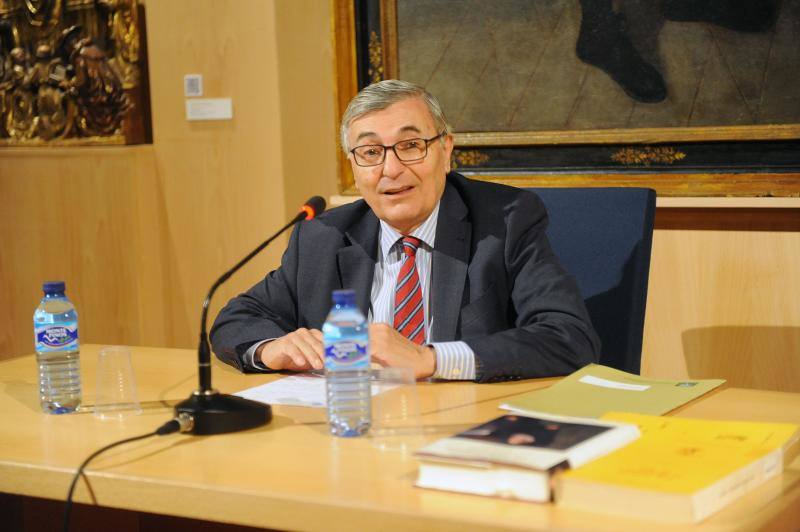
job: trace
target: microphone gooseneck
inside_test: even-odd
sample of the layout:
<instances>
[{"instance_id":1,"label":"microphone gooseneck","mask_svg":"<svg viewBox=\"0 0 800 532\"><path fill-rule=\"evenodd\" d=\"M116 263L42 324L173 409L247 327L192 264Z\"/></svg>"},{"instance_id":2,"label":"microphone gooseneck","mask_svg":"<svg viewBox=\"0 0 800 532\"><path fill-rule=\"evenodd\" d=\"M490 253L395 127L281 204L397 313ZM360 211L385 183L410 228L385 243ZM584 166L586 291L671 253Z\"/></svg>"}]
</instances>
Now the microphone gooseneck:
<instances>
[{"instance_id":1,"label":"microphone gooseneck","mask_svg":"<svg viewBox=\"0 0 800 532\"><path fill-rule=\"evenodd\" d=\"M175 406L176 415L190 416L192 420L192 434L213 434L237 431L262 425L268 423L271 418L271 409L268 405L238 397L220 394L211 387L211 351L207 331L207 318L210 301L218 288L243 266L286 230L302 220L310 220L325 210L326 204L322 197L314 196L303 205L296 216L269 238L262 243L230 269L221 275L211 287L203 303L198 353L199 387L190 398Z\"/></svg>"}]
</instances>

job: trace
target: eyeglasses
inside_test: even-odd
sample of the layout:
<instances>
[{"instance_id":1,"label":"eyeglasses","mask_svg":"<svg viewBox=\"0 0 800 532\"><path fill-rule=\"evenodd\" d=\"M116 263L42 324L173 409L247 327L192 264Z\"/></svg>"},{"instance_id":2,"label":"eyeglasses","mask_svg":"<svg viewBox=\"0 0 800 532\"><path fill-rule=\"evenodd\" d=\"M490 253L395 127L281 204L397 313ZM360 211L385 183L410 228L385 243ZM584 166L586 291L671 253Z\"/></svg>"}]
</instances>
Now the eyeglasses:
<instances>
[{"instance_id":1,"label":"eyeglasses","mask_svg":"<svg viewBox=\"0 0 800 532\"><path fill-rule=\"evenodd\" d=\"M368 167L380 165L385 161L387 150L390 148L401 162L411 162L424 159L427 155L428 145L435 140L443 136L446 132L442 132L428 139L418 138L406 139L389 146L379 144L358 146L350 150L357 165L363 167Z\"/></svg>"}]
</instances>

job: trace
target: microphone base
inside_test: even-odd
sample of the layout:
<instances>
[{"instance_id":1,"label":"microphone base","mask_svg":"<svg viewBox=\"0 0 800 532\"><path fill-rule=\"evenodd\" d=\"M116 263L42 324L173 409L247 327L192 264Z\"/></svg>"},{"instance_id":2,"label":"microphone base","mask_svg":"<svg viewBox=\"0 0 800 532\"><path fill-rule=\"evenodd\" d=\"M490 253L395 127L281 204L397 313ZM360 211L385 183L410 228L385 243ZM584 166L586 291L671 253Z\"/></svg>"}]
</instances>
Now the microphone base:
<instances>
[{"instance_id":1,"label":"microphone base","mask_svg":"<svg viewBox=\"0 0 800 532\"><path fill-rule=\"evenodd\" d=\"M231 395L221 394L214 390L205 392L197 390L189 398L177 404L175 408L176 416L182 413L191 416L193 423L190 433L197 435L210 435L241 431L268 424L272 418L272 411L270 405Z\"/></svg>"}]
</instances>

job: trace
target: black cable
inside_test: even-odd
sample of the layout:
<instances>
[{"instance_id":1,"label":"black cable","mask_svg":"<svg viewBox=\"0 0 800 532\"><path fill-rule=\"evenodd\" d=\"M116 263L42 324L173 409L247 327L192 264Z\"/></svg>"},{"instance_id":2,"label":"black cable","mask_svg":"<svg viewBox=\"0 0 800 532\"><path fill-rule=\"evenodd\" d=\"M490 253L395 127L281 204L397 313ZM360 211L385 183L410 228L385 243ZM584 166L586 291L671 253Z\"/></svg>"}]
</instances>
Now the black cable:
<instances>
[{"instance_id":1,"label":"black cable","mask_svg":"<svg viewBox=\"0 0 800 532\"><path fill-rule=\"evenodd\" d=\"M180 421L176 419L172 419L161 426L155 431L137 436L117 441L103 447L89 455L78 468L71 482L66 500L63 524L63 532L69 532L70 524L70 518L72 506L72 499L77 482L89 462L102 453L114 447L158 435L165 435L177 432L181 429L181 425Z\"/></svg>"}]
</instances>

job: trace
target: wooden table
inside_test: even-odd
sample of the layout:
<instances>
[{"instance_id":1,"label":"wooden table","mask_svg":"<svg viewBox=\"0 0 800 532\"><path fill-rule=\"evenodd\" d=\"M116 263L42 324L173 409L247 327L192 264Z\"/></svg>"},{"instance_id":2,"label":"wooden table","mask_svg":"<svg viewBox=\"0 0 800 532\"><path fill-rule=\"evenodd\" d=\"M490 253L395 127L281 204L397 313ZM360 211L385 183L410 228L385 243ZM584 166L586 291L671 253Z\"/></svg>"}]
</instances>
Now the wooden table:
<instances>
[{"instance_id":1,"label":"wooden table","mask_svg":"<svg viewBox=\"0 0 800 532\"><path fill-rule=\"evenodd\" d=\"M76 501L108 507L259 527L310 530L430 530L591 529L595 530L670 529L667 524L631 520L566 510L558 507L413 488L418 462L406 447L384 447L378 438L337 439L328 435L324 409L274 406L274 421L265 427L234 434L200 437L179 434L152 438L116 448L94 460L76 494ZM32 355L0 362L0 492L63 500L77 465L94 450L116 440L152 431L171 417L172 405L188 396L196 386L195 355L191 350L135 347L133 358L143 414L118 421L99 421L89 411L57 416L40 413L35 361ZM510 396L552 384L547 379L485 385L463 382L418 384L425 440L432 440L499 415L497 406ZM797 529L800 518L800 459L782 475L696 527L704 530ZM800 422L800 394L727 388L719 390L684 407L675 415L699 418ZM268 375L244 375L215 362L214 386L228 394L280 377ZM87 345L81 349L85 405L93 404L96 359L99 346Z\"/></svg>"}]
</instances>

